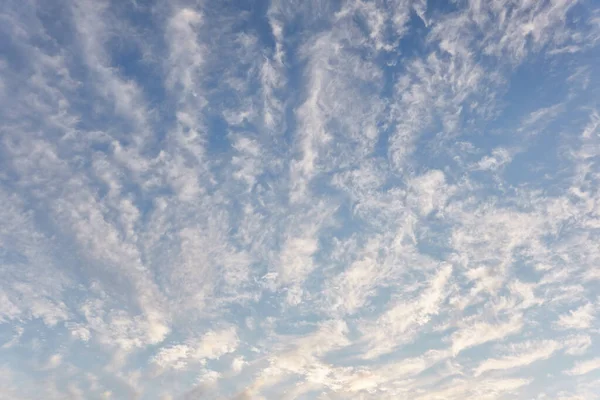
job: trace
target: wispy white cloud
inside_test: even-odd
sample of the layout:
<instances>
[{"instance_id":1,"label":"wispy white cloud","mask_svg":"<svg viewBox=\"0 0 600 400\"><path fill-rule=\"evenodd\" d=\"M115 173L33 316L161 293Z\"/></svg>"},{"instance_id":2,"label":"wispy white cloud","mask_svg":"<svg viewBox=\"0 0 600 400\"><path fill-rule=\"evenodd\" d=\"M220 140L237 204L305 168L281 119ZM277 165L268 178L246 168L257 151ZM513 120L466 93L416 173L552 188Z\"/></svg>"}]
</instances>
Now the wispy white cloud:
<instances>
[{"instance_id":1,"label":"wispy white cloud","mask_svg":"<svg viewBox=\"0 0 600 400\"><path fill-rule=\"evenodd\" d=\"M442 265L436 275L429 280L426 289L422 291L418 298L410 302L401 301L389 308L375 321L371 324L367 323L363 329L369 345L368 350L365 354L365 358L373 358L391 351L399 345L409 343L413 340L421 327L429 323L432 318L437 314L448 293L446 289L452 273L452 267L448 265Z\"/></svg>"},{"instance_id":2,"label":"wispy white cloud","mask_svg":"<svg viewBox=\"0 0 600 400\"><path fill-rule=\"evenodd\" d=\"M470 325L466 325L451 335L452 346L452 350L455 355L459 354L463 350L489 342L494 341L501 340L512 335L518 334L522 329L524 324L521 316L515 315L505 321L501 321L497 323L477 322Z\"/></svg>"},{"instance_id":3,"label":"wispy white cloud","mask_svg":"<svg viewBox=\"0 0 600 400\"><path fill-rule=\"evenodd\" d=\"M580 355L584 354L591 345L592 341L591 337L587 335L575 335L570 337L566 338L565 343L565 353L571 355Z\"/></svg>"},{"instance_id":4,"label":"wispy white cloud","mask_svg":"<svg viewBox=\"0 0 600 400\"><path fill-rule=\"evenodd\" d=\"M558 329L583 329L590 328L595 318L594 317L595 310L593 304L589 303L576 309L572 310L565 314L560 315L558 320L555 323Z\"/></svg>"},{"instance_id":5,"label":"wispy white cloud","mask_svg":"<svg viewBox=\"0 0 600 400\"><path fill-rule=\"evenodd\" d=\"M583 375L598 369L600 368L600 358L588 359L590 360L580 361L575 363L574 367L564 372L568 375Z\"/></svg>"},{"instance_id":6,"label":"wispy white cloud","mask_svg":"<svg viewBox=\"0 0 600 400\"><path fill-rule=\"evenodd\" d=\"M470 1L441 5L419 0L369 1L276 0L251 7L233 2L119 2L74 0L52 3L7 1L0 9L0 31L6 39L0 51L0 357L0 398L147 398L182 399L208 395L221 398L497 399L505 397L590 398L597 392L592 373L598 366L595 342L600 220L599 118L593 98L599 86L595 66L600 38L598 10L594 3L563 1ZM560 384L552 380L556 365L567 366Z\"/></svg>"},{"instance_id":7,"label":"wispy white cloud","mask_svg":"<svg viewBox=\"0 0 600 400\"><path fill-rule=\"evenodd\" d=\"M205 334L200 339L191 339L182 344L173 345L161 348L153 358L153 362L161 368L165 369L172 368L178 370L186 368L189 363L205 364L206 360L217 359L223 355L235 351L239 344L239 340L235 328L232 327L217 331L210 331Z\"/></svg>"},{"instance_id":8,"label":"wispy white cloud","mask_svg":"<svg viewBox=\"0 0 600 400\"><path fill-rule=\"evenodd\" d=\"M493 150L491 156L484 156L476 165L477 169L484 170L496 171L501 168L512 160L512 156L508 150L503 148L498 148Z\"/></svg>"},{"instance_id":9,"label":"wispy white cloud","mask_svg":"<svg viewBox=\"0 0 600 400\"><path fill-rule=\"evenodd\" d=\"M561 346L557 341L542 341L537 343L521 343L509 354L501 358L495 359L488 359L483 362L475 369L474 373L475 377L488 371L501 370L507 370L526 366L540 360L545 360L551 357Z\"/></svg>"}]
</instances>

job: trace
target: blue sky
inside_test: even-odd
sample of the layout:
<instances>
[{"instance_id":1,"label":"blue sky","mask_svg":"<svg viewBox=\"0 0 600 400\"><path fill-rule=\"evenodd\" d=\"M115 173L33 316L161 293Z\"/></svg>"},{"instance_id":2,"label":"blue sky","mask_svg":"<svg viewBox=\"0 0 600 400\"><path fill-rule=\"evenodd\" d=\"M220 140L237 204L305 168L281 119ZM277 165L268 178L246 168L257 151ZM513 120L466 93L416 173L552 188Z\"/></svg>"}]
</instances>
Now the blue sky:
<instances>
[{"instance_id":1,"label":"blue sky","mask_svg":"<svg viewBox=\"0 0 600 400\"><path fill-rule=\"evenodd\" d=\"M0 399L320 399L537 399L597 399L600 392L600 103L600 8L595 0L431 1L422 0L276 1L7 0L0 9Z\"/></svg>"}]
</instances>

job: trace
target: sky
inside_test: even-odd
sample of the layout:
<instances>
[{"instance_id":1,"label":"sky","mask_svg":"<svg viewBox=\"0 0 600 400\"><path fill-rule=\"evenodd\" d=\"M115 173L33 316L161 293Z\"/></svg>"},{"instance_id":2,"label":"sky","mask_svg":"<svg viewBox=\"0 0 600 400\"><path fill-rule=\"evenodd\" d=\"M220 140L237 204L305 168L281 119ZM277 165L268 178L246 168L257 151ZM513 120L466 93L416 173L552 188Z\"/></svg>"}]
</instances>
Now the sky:
<instances>
[{"instance_id":1,"label":"sky","mask_svg":"<svg viewBox=\"0 0 600 400\"><path fill-rule=\"evenodd\" d=\"M243 0L3 0L0 9L0 399L315 400L518 400L600 400L600 4L597 0Z\"/></svg>"}]
</instances>

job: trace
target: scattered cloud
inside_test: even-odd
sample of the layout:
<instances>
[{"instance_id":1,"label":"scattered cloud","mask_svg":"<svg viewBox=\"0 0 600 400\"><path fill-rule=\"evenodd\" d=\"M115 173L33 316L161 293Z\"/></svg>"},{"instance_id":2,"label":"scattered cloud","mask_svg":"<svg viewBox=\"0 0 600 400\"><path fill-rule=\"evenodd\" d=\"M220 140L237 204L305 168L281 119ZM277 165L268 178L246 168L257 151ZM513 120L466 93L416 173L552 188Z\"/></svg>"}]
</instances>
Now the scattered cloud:
<instances>
[{"instance_id":1,"label":"scattered cloud","mask_svg":"<svg viewBox=\"0 0 600 400\"><path fill-rule=\"evenodd\" d=\"M583 329L590 328L593 322L595 310L593 304L589 303L576 309L572 310L565 314L560 315L558 320L556 322L557 327L560 329Z\"/></svg>"},{"instance_id":2,"label":"scattered cloud","mask_svg":"<svg viewBox=\"0 0 600 400\"><path fill-rule=\"evenodd\" d=\"M594 2L553 1L466 1L443 4L421 0L274 1L248 6L238 2L145 2L8 0L0 8L0 120L0 398L136 398L189 399L208 395L224 399L410 399L591 398L600 390L592 372L600 368L595 340L600 269L600 118L596 101L600 81L595 67L600 39L600 11Z\"/></svg>"},{"instance_id":3,"label":"scattered cloud","mask_svg":"<svg viewBox=\"0 0 600 400\"><path fill-rule=\"evenodd\" d=\"M508 370L525 366L541 360L545 360L549 358L561 347L557 341L543 341L538 343L529 343L525 342L520 344L509 354L501 358L495 359L488 359L481 363L475 370L474 375L477 376L489 371L502 370Z\"/></svg>"},{"instance_id":4,"label":"scattered cloud","mask_svg":"<svg viewBox=\"0 0 600 400\"><path fill-rule=\"evenodd\" d=\"M597 358L576 362L573 368L565 372L568 375L583 375L600 368L600 358Z\"/></svg>"}]
</instances>

